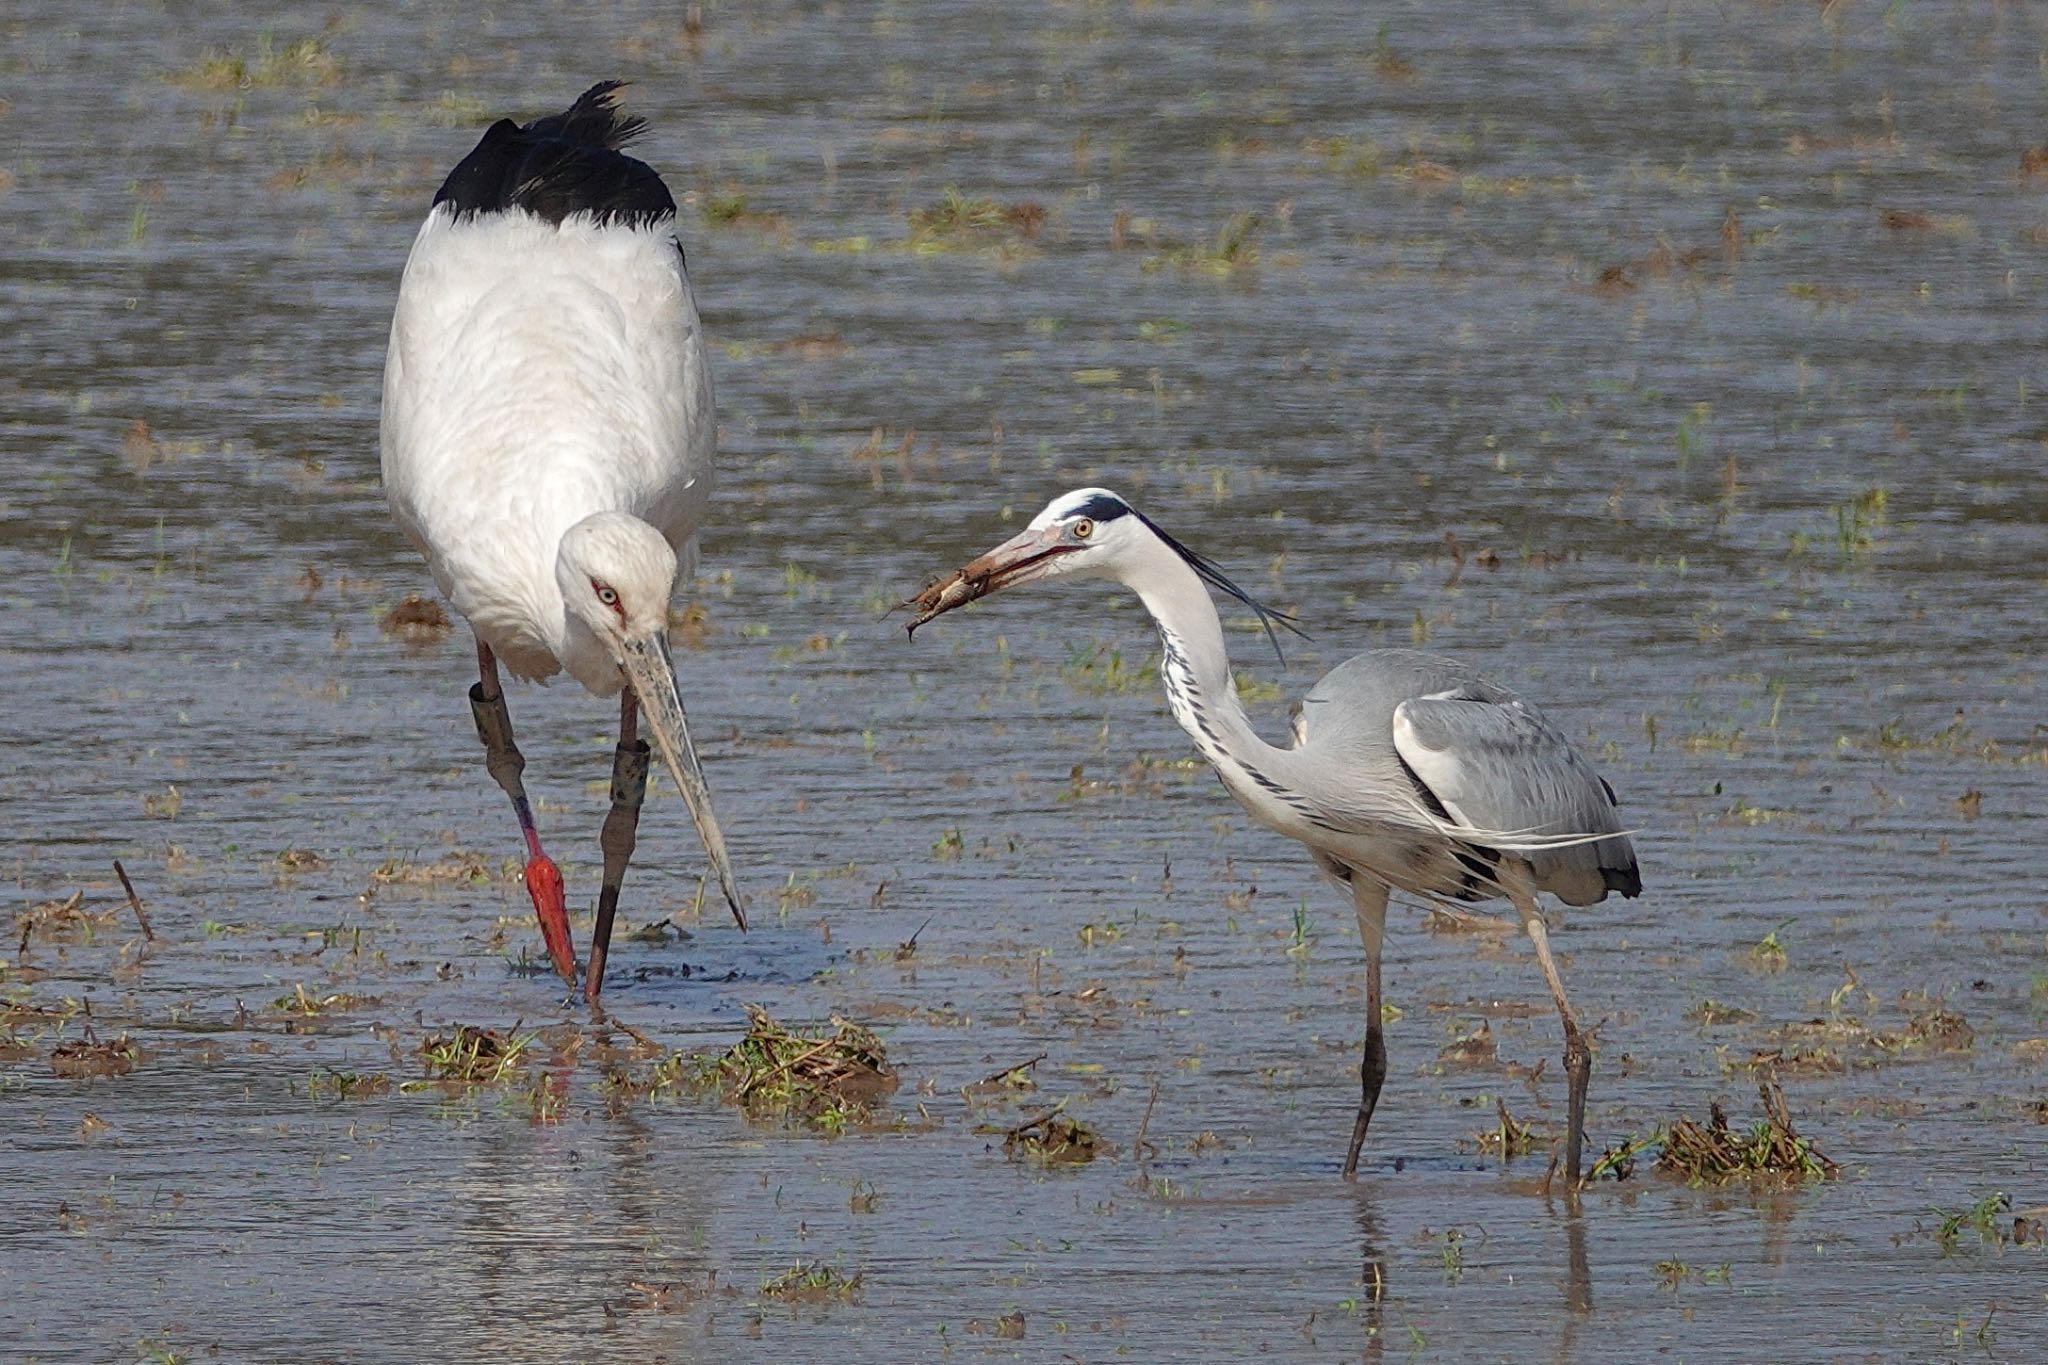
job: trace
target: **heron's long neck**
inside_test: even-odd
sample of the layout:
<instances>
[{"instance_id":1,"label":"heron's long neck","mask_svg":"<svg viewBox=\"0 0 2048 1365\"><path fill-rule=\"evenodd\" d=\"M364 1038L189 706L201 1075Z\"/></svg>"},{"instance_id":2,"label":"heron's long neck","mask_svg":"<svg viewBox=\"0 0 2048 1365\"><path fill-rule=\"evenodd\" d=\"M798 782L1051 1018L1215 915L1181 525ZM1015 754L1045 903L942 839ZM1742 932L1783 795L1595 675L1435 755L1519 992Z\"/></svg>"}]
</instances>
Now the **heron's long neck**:
<instances>
[{"instance_id":1,"label":"heron's long neck","mask_svg":"<svg viewBox=\"0 0 2048 1365\"><path fill-rule=\"evenodd\" d=\"M1240 774L1259 787L1268 786L1265 775L1283 753L1256 735L1239 701L1227 654L1220 617L1207 587L1185 561L1161 544L1139 570L1126 578L1157 622L1162 636L1162 676L1174 716L1196 745L1234 788Z\"/></svg>"}]
</instances>

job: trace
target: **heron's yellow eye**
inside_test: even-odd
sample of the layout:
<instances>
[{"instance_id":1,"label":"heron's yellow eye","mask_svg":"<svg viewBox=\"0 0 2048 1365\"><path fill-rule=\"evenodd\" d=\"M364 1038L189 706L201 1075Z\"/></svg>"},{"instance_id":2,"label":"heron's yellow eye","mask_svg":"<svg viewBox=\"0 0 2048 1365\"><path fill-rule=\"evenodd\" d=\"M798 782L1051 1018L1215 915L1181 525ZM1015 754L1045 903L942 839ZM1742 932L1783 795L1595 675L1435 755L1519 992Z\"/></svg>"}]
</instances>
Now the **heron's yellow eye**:
<instances>
[{"instance_id":1,"label":"heron's yellow eye","mask_svg":"<svg viewBox=\"0 0 2048 1365\"><path fill-rule=\"evenodd\" d=\"M1095 525L1092 520L1087 518L1082 518L1073 524L1072 533L1077 540L1087 540L1091 535Z\"/></svg>"}]
</instances>

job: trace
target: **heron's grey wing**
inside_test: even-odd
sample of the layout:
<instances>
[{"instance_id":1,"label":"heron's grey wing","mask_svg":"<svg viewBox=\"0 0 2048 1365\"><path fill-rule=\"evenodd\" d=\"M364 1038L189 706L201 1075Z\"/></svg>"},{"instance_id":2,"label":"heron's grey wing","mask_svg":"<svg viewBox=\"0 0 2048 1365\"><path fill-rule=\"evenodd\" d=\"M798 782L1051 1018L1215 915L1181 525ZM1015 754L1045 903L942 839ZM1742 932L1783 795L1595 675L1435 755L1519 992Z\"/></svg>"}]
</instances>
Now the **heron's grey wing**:
<instances>
[{"instance_id":1,"label":"heron's grey wing","mask_svg":"<svg viewBox=\"0 0 2048 1365\"><path fill-rule=\"evenodd\" d=\"M1573 905L1595 904L1612 889L1630 897L1640 893L1640 876L1632 844L1622 830L1611 789L1570 741L1531 705L1514 696L1482 698L1453 693L1407 698L1393 709L1393 746L1404 764L1456 824L1474 830L1470 843L1516 854L1531 863L1537 885ZM1599 834L1613 837L1571 842Z\"/></svg>"}]
</instances>

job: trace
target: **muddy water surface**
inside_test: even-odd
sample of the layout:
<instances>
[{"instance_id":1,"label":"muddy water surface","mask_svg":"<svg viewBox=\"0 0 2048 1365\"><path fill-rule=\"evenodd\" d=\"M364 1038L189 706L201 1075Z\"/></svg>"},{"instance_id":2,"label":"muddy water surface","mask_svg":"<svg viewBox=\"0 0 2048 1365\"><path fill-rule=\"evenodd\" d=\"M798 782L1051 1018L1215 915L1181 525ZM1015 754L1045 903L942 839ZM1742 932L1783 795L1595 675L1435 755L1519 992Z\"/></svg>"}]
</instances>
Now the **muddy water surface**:
<instances>
[{"instance_id":1,"label":"muddy water surface","mask_svg":"<svg viewBox=\"0 0 2048 1365\"><path fill-rule=\"evenodd\" d=\"M261 29L231 7L22 2L0 17L0 837L14 922L0 969L0 1341L29 1360L1143 1359L2025 1359L2048 1307L2039 1245L2009 1245L2010 1211L1942 1233L1943 1210L2039 1206L2048 1089L2048 771L2043 762L2043 294L2048 277L2048 29L2017 5L709 5L693 35L675 7L498 5L446 22L349 3ZM467 637L394 638L379 621L427 578L384 514L374 459L383 334L408 240L438 178L498 111L538 112L620 75L672 185L718 365L724 472L680 667L757 929L697 916L699 852L670 790L649 802L608 1001L661 1048L723 1047L753 1001L797 1022L842 1016L877 1028L904 1078L878 1129L830 1139L750 1126L713 1097L612 1102L601 1082L609 1036L520 963L537 950L509 811L482 772L465 704ZM1261 724L1353 648L1424 640L1539 696L1600 760L1640 828L1646 895L1565 916L1555 937L1580 1011L1600 1028L1589 1124L1602 1147L1720 1103L1748 1124L1761 1054L1840 1178L1804 1188L1689 1188L1642 1170L1571 1200L1478 1146L1499 1098L1547 1139L1562 1126L1557 1024L1517 940L1424 929L1424 906L1397 909L1388 957L1392 1070L1359 1183L1337 1179L1363 1025L1356 930L1297 849L1247 828L1164 714L1142 613L1102 588L992 602L905 640L885 607L1080 482L1111 482L1313 631L1283 671L1248 630L1233 637ZM579 905L593 898L611 710L561 686L511 697L544 825ZM533 1065L495 1088L419 1088L422 1043L459 1022L533 1035ZM1000 1133L1062 1102L1115 1150L1070 1170L1008 1160ZM58 1076L57 1046L126 1036L126 1075ZM763 1287L800 1262L859 1285L795 1302ZM967 1099L961 1088L1039 1055L1032 1089ZM133 874L157 934L143 943L110 869Z\"/></svg>"}]
</instances>

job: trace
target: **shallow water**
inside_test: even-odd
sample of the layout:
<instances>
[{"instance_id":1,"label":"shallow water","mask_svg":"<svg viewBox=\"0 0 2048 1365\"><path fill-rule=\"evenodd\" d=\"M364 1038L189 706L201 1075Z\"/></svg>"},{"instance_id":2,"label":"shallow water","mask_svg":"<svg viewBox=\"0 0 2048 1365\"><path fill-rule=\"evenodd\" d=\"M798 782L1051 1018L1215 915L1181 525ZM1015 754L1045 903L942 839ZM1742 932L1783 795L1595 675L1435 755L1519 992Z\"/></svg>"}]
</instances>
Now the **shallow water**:
<instances>
[{"instance_id":1,"label":"shallow water","mask_svg":"<svg viewBox=\"0 0 2048 1365\"><path fill-rule=\"evenodd\" d=\"M694 42L665 9L496 7L449 26L351 5L262 41L233 8L22 3L0 20L0 684L7 692L0 826L18 914L83 891L90 923L44 923L0 968L11 1011L0 1039L0 1339L23 1360L752 1358L2023 1358L2044 1307L2040 1249L1935 1236L1942 1216L2000 1192L2039 1206L2048 1086L2048 797L2040 636L2048 187L2021 159L2048 115L2048 34L2024 5L1392 5L708 6ZM650 800L623 912L634 927L677 913L687 940L616 943L608 1003L666 1047L716 1048L744 1029L743 1006L875 1025L904 1076L889 1130L827 1139L750 1127L714 1099L605 1106L594 1026L511 960L538 941L515 881L379 882L466 849L495 871L518 844L469 734L466 636L408 646L378 621L426 576L383 512L374 456L383 333L408 240L436 181L494 113L537 113L614 74L655 129L643 151L687 197L685 243L717 357L724 467L699 590L708 628L680 668L757 929L693 919L699 853L672 791ZM1538 1192L1544 1162L1476 1153L1497 1096L1548 1132L1562 1123L1557 1026L1525 949L1395 916L1388 957L1392 1070L1359 1183L1340 1182L1363 1007L1351 914L1290 844L1247 828L1164 714L1142 613L1102 588L992 602L905 639L885 607L1072 485L1114 484L1312 630L1283 672L1252 633L1233 636L1269 735L1319 671L1361 645L1426 640L1539 697L1597 757L1640 827L1646 895L1568 915L1555 936L1580 1013L1601 1025L1589 1123L1597 1147L1724 1102L1740 1124L1757 1114L1750 1056L1779 1048L1793 1114L1843 1174L1795 1191L1691 1188L1642 1172L1571 1202ZM581 903L594 887L611 708L561 687L511 694L543 825ZM520 1088L310 1098L323 1069L418 1077L421 1040L455 1022L536 1031L566 1103L544 1124ZM1009 1163L998 1132L1062 1101L1118 1150L1070 1172ZM1044 210L963 250L921 250L910 219L948 188ZM60 1080L50 1052L91 1029L144 1048L132 1075ZM863 1277L854 1301L787 1306L760 1287L799 1259ZM1035 1093L973 1106L959 1088L1042 1052ZM1968 1046L1909 1032L1933 998L1968 1021ZM1441 1051L1486 1019L1502 1060L1463 1067ZM140 943L110 868L133 874L158 936ZM1255 261L1217 249L1242 213ZM1706 999L1755 1017L1698 1023Z\"/></svg>"}]
</instances>

